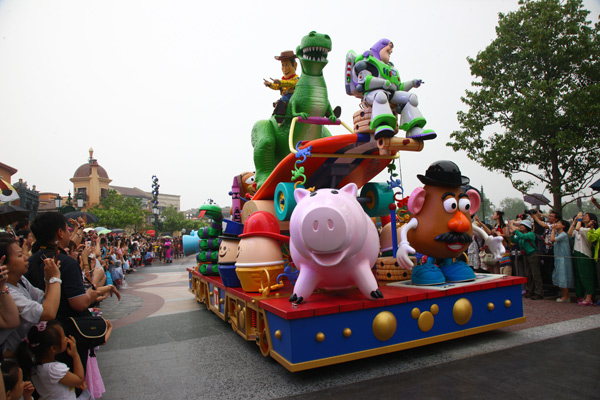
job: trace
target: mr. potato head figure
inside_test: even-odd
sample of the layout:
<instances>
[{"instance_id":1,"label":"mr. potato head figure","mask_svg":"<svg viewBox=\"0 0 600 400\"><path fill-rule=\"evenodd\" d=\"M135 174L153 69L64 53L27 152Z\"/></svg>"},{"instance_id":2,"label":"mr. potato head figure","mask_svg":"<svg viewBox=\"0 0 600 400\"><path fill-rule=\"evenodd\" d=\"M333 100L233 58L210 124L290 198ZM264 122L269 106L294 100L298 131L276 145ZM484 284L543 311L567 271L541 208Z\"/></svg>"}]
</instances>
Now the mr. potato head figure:
<instances>
[{"instance_id":1,"label":"mr. potato head figure","mask_svg":"<svg viewBox=\"0 0 600 400\"><path fill-rule=\"evenodd\" d=\"M432 163L424 175L416 175L425 186L414 190L409 197L408 206L412 218L402 227L397 255L397 260L400 267L408 270L412 269L412 282L416 285L435 285L450 282L462 282L476 279L474 271L466 262L455 260L465 252L473 239L473 232L481 237L498 261L504 252L502 237L490 237L481 229L472 225L471 217L476 213L482 203L478 192L472 189L464 193L461 187L469 183L469 178L462 176L459 167L452 161L443 160ZM428 256L425 264L413 267L408 254L418 252Z\"/></svg>"}]
</instances>

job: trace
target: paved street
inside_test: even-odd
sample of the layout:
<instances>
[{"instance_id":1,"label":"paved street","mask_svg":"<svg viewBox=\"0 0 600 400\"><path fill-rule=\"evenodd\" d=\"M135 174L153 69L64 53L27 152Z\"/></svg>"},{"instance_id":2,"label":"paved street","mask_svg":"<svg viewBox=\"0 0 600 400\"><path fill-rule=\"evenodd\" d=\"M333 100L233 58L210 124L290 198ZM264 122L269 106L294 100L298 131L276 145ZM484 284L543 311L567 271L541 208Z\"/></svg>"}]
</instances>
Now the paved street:
<instances>
[{"instance_id":1,"label":"paved street","mask_svg":"<svg viewBox=\"0 0 600 400\"><path fill-rule=\"evenodd\" d=\"M291 373L270 358L264 358L255 343L243 341L223 320L196 303L188 288L187 267L196 264L192 256L172 262L142 269L126 277L128 288L122 290L122 302L110 297L102 304L103 316L112 320L115 327L111 341L98 352L98 360L107 391L102 398L109 400L136 398L151 399L268 399L376 398L381 399L404 397L413 399L504 398L530 399L547 398L575 399L597 397L600 387L596 372L600 369L600 307L580 307L575 304L558 304L551 300L537 301L526 300L524 306L528 323L452 341L313 370Z\"/></svg>"}]
</instances>

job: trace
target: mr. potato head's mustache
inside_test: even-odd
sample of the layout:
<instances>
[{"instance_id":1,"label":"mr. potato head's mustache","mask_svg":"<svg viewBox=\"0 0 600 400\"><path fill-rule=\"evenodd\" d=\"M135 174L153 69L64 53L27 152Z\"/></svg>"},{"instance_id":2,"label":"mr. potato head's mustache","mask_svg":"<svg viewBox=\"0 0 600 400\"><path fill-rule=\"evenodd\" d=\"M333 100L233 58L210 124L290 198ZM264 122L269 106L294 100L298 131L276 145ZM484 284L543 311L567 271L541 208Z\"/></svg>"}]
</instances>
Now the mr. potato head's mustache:
<instances>
[{"instance_id":1,"label":"mr. potato head's mustache","mask_svg":"<svg viewBox=\"0 0 600 400\"><path fill-rule=\"evenodd\" d=\"M470 244L473 240L472 236L466 233L453 232L451 231L439 235L433 240L452 244L453 243Z\"/></svg>"}]
</instances>

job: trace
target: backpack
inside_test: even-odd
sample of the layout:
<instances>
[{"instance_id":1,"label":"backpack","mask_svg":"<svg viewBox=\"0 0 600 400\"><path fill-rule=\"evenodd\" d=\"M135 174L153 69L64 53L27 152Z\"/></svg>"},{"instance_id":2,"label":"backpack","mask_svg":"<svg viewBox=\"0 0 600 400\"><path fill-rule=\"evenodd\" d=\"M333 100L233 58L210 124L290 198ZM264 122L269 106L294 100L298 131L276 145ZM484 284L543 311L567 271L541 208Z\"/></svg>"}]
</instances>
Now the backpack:
<instances>
[{"instance_id":1,"label":"backpack","mask_svg":"<svg viewBox=\"0 0 600 400\"><path fill-rule=\"evenodd\" d=\"M349 95L354 96L359 98L363 98L363 93L357 89L358 81L358 76L355 69L355 62L357 55L354 51L350 50L346 55L345 85L346 93Z\"/></svg>"}]
</instances>

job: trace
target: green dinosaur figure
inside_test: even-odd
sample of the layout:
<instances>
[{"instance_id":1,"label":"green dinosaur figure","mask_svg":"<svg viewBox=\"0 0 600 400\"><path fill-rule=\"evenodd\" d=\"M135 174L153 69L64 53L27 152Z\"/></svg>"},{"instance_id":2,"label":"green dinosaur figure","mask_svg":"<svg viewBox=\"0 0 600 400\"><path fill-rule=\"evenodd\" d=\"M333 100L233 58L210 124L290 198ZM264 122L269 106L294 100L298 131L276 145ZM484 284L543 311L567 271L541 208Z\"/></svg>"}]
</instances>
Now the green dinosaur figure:
<instances>
[{"instance_id":1,"label":"green dinosaur figure","mask_svg":"<svg viewBox=\"0 0 600 400\"><path fill-rule=\"evenodd\" d=\"M296 50L296 55L300 61L302 74L295 87L294 93L287 108L284 121L280 124L276 122L274 117L256 122L252 130L251 142L254 148L255 178L258 189L262 185L280 161L290 153L289 146L289 135L291 120L295 117L329 117L333 123L336 119L328 99L326 84L322 72L328 62L327 55L331 48L331 41L330 36L313 31L303 38ZM293 143L300 141L313 140L331 135L325 126L312 124L296 123L294 132Z\"/></svg>"}]
</instances>

